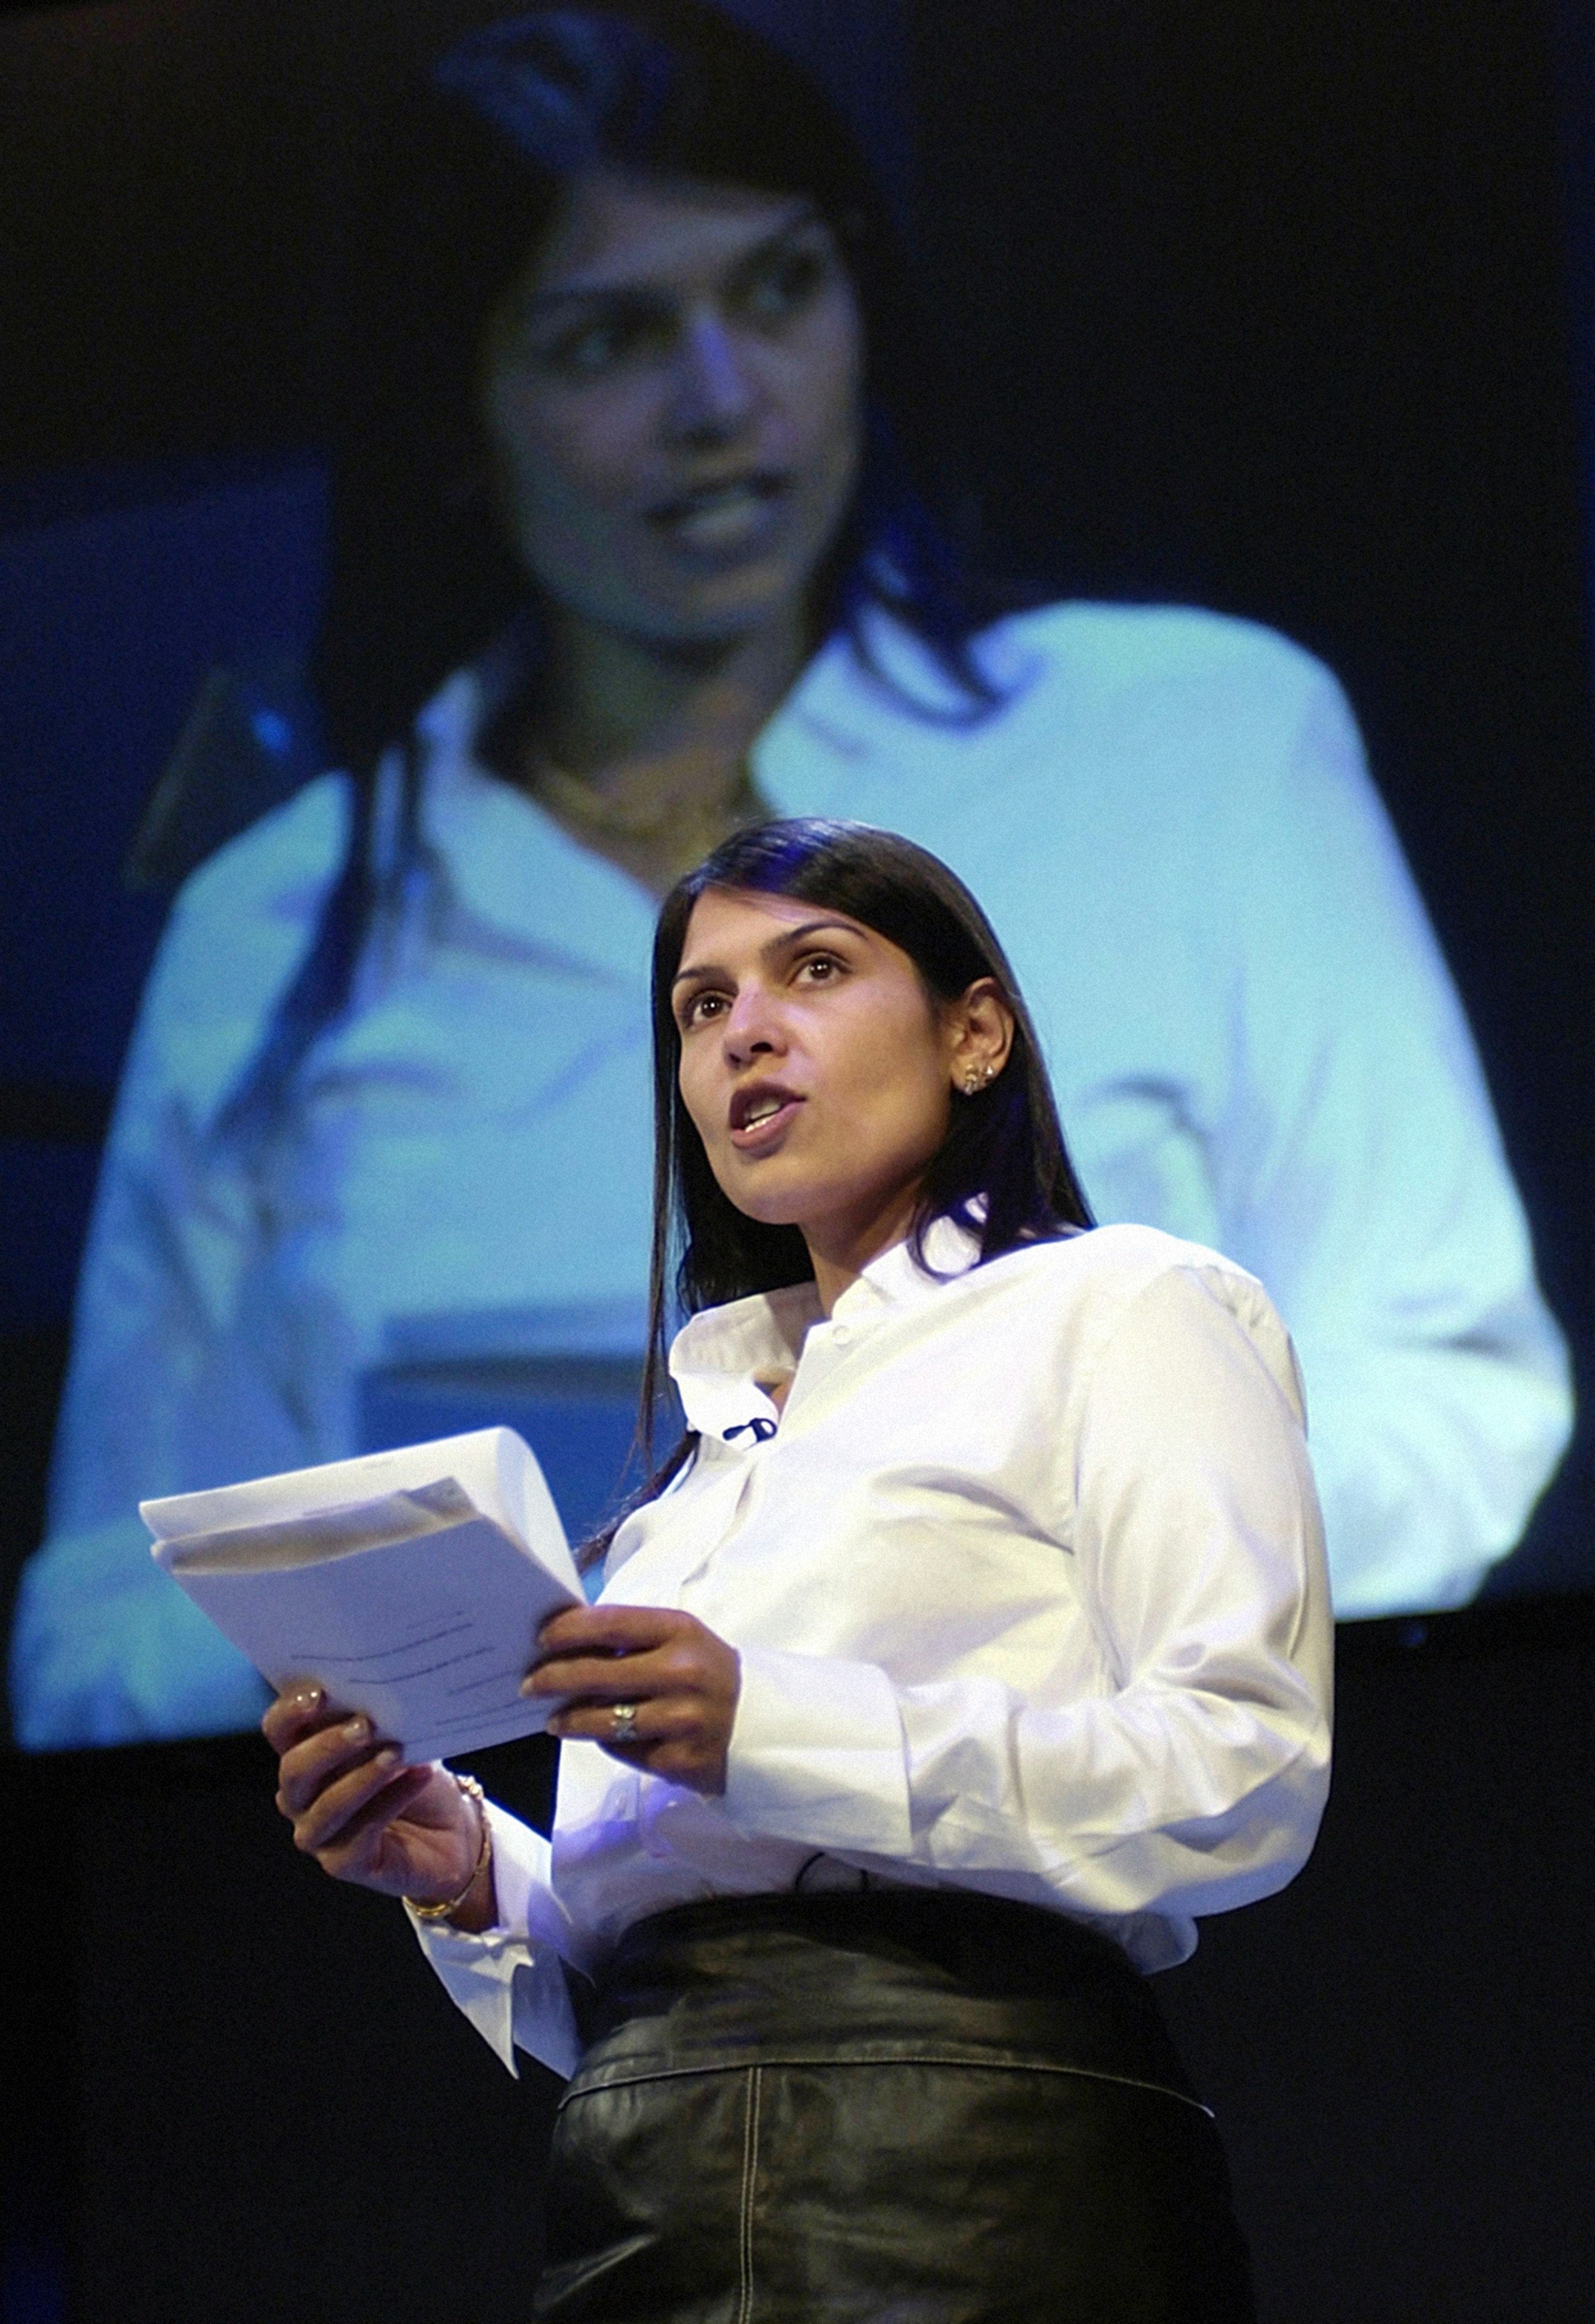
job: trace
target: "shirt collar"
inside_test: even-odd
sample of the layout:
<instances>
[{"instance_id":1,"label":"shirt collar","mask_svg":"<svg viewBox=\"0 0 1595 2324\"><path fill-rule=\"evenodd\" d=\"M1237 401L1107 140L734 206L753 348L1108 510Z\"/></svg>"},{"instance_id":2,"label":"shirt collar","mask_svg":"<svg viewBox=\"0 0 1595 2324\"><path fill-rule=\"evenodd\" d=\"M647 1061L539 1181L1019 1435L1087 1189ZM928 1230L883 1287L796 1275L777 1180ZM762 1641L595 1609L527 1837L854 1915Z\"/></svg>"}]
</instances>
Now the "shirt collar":
<instances>
[{"instance_id":1,"label":"shirt collar","mask_svg":"<svg viewBox=\"0 0 1595 2324\"><path fill-rule=\"evenodd\" d=\"M647 959L655 908L641 888L566 833L534 800L484 769L474 755L475 737L522 668L523 645L512 634L448 678L416 716L415 730L427 769L422 816L463 902L481 920L514 932L541 953L584 960L631 977ZM914 634L880 608L871 607L863 616L867 664L848 635L837 631L819 649L757 739L751 755L760 787L778 815L847 815L853 807L861 769L901 752L904 697L921 704L932 720L953 707L945 677Z\"/></svg>"},{"instance_id":2,"label":"shirt collar","mask_svg":"<svg viewBox=\"0 0 1595 2324\"><path fill-rule=\"evenodd\" d=\"M715 1438L749 1428L750 1441L766 1433L750 1424L775 1419L775 1406L757 1383L788 1378L796 1371L808 1332L822 1320L817 1287L810 1281L706 1309L688 1321L672 1343L668 1368L681 1397L687 1426ZM923 1240L927 1269L918 1264L907 1240L892 1247L871 1262L835 1303L831 1320L857 1334L935 1295L945 1276L964 1274L979 1257L979 1239L948 1218L933 1221Z\"/></svg>"},{"instance_id":3,"label":"shirt collar","mask_svg":"<svg viewBox=\"0 0 1595 2324\"><path fill-rule=\"evenodd\" d=\"M493 704L492 679L471 668L456 672L419 715L415 729L427 768L422 815L427 835L447 867L449 897L477 926L505 932L526 956L551 969L595 971L633 990L646 976L656 907L640 885L567 834L532 798L485 770L474 756L474 740Z\"/></svg>"},{"instance_id":4,"label":"shirt collar","mask_svg":"<svg viewBox=\"0 0 1595 2324\"><path fill-rule=\"evenodd\" d=\"M427 835L448 867L450 891L475 922L506 932L550 966L584 964L631 982L646 973L657 908L640 885L565 831L534 799L485 769L475 755L475 743L503 686L503 669L491 653L482 663L456 671L418 715L415 730L427 770L422 815ZM835 637L821 650L757 740L751 756L761 787L779 814L844 814L859 762L872 754L855 657L846 639Z\"/></svg>"},{"instance_id":5,"label":"shirt collar","mask_svg":"<svg viewBox=\"0 0 1595 2324\"><path fill-rule=\"evenodd\" d=\"M475 757L475 739L523 667L524 641L509 633L474 663L453 673L417 716L415 730L426 772L420 813L427 835L448 870L448 899L460 915L456 935L501 933L518 954L553 972L585 973L635 991L646 982L657 907L641 886L566 832L534 799L486 770ZM907 782L929 740L964 735L946 679L920 640L882 608L871 606L862 616L863 656L848 633L834 632L816 654L752 746L751 759L760 788L778 816L848 816L895 824L894 770ZM1003 634L981 640L982 659L1006 694L1021 689L1029 674L1024 657ZM919 719L905 711L905 701L920 706Z\"/></svg>"}]
</instances>

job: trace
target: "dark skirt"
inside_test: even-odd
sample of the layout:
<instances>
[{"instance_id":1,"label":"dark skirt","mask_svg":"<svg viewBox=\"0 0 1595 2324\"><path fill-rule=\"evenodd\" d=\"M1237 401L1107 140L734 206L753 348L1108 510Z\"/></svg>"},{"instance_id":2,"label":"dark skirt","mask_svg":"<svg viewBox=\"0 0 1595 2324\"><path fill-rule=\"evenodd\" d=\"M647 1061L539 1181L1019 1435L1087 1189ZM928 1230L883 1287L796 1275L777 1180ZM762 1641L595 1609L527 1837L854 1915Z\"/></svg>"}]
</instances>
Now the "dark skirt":
<instances>
[{"instance_id":1,"label":"dark skirt","mask_svg":"<svg viewBox=\"0 0 1595 2324\"><path fill-rule=\"evenodd\" d=\"M1052 1913L966 1893L896 1889L714 1901L655 1915L627 1932L590 2006L591 2046L558 2110L548 2193L548 2259L533 2312L560 2324L1245 2324L1253 2316L1249 2266L1212 2121L1190 2088L1146 1985L1111 1941Z\"/></svg>"}]
</instances>

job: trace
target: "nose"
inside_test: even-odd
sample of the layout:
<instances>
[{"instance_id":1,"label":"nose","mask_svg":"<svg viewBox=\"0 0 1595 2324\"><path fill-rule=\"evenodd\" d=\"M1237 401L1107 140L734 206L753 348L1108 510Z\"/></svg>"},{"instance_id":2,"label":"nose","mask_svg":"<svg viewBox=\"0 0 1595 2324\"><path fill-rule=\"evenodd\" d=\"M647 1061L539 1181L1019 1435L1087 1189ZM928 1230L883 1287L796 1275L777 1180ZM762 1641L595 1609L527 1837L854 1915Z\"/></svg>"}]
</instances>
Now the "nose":
<instances>
[{"instance_id":1,"label":"nose","mask_svg":"<svg viewBox=\"0 0 1595 2324\"><path fill-rule=\"evenodd\" d=\"M784 1047L777 1010L768 990L761 983L748 983L741 989L722 1022L724 1056L733 1072L742 1071L758 1056L779 1055Z\"/></svg>"},{"instance_id":2,"label":"nose","mask_svg":"<svg viewBox=\"0 0 1595 2324\"><path fill-rule=\"evenodd\" d=\"M712 309L696 311L687 318L678 345L677 375L671 413L673 431L679 441L715 445L734 438L751 418L758 401L757 385L748 369L745 352L720 313Z\"/></svg>"}]
</instances>

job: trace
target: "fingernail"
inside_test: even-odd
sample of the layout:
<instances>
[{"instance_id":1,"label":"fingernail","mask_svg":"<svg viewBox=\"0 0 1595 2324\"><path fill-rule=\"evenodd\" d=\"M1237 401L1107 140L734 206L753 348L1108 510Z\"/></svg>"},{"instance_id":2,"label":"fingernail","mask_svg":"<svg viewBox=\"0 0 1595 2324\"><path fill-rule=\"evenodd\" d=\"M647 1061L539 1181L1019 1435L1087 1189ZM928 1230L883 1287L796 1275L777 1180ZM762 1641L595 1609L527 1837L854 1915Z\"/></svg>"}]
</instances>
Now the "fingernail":
<instances>
[{"instance_id":1,"label":"fingernail","mask_svg":"<svg viewBox=\"0 0 1595 2324\"><path fill-rule=\"evenodd\" d=\"M360 1742L368 1739L373 1732L369 1719L360 1714L346 1722L343 1732L350 1741Z\"/></svg>"},{"instance_id":2,"label":"fingernail","mask_svg":"<svg viewBox=\"0 0 1595 2324\"><path fill-rule=\"evenodd\" d=\"M402 1755L398 1746L390 1745L383 1748L375 1756L375 1764L380 1766L392 1766L397 1765Z\"/></svg>"},{"instance_id":3,"label":"fingernail","mask_svg":"<svg viewBox=\"0 0 1595 2324\"><path fill-rule=\"evenodd\" d=\"M540 1692L537 1683L537 1674L533 1672L527 1674L520 1683L519 1692L524 1697L530 1697Z\"/></svg>"},{"instance_id":4,"label":"fingernail","mask_svg":"<svg viewBox=\"0 0 1595 2324\"><path fill-rule=\"evenodd\" d=\"M324 1700L323 1692L319 1686L313 1684L305 1684L294 1689L289 1699L290 1705L296 1710L311 1711L320 1707Z\"/></svg>"}]
</instances>

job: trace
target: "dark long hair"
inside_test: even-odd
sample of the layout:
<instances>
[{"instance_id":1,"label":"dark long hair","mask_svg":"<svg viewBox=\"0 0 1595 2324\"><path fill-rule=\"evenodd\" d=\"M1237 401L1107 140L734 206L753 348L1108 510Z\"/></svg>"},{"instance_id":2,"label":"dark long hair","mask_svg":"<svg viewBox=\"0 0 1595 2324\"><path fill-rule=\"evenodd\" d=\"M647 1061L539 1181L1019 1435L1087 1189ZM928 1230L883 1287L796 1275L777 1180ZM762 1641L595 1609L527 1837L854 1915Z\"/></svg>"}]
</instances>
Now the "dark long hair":
<instances>
[{"instance_id":1,"label":"dark long hair","mask_svg":"<svg viewBox=\"0 0 1595 2324\"><path fill-rule=\"evenodd\" d=\"M1000 940L973 894L937 857L899 835L837 819L805 818L772 822L734 834L668 893L658 919L651 966L655 1152L649 1338L640 1419L640 1448L650 1458L652 1424L664 1384L671 1317L813 1278L813 1267L800 1230L760 1222L741 1213L719 1186L679 1090L680 1037L671 996L694 906L706 890L777 894L843 913L892 942L912 960L933 1007L953 1002L982 978L995 982L1014 1019L1013 1040L1001 1073L975 1094L955 1098L947 1133L927 1174L908 1240L916 1260L926 1267L925 1237L936 1220L951 1219L978 1239L980 1265L1021 1246L1093 1224L1085 1197L1070 1162L1037 1033ZM610 1526L584 1552L585 1563L596 1563L626 1514L658 1495L690 1458L697 1439L688 1431Z\"/></svg>"},{"instance_id":2,"label":"dark long hair","mask_svg":"<svg viewBox=\"0 0 1595 2324\"><path fill-rule=\"evenodd\" d=\"M329 589L310 670L327 747L354 787L346 854L308 954L225 1116L232 1130L273 1119L316 1034L346 1010L374 917L430 866L421 839L414 716L450 672L493 648L500 702L477 750L487 761L537 685L539 623L531 587L496 514L475 401L486 321L548 230L570 173L598 163L810 197L837 239L864 320L864 460L855 499L816 584L811 626L816 640L843 629L871 669L867 614L883 607L917 636L947 684L937 704L905 697L927 717L979 718L998 698L971 642L1000 604L977 583L925 495L923 345L895 223L876 176L818 88L794 62L705 0L603 0L604 5L547 9L490 24L457 42L398 103L385 128L352 275L344 423L333 470ZM402 762L396 843L376 856L376 765L397 744Z\"/></svg>"}]
</instances>

